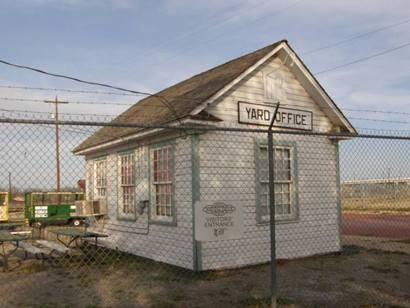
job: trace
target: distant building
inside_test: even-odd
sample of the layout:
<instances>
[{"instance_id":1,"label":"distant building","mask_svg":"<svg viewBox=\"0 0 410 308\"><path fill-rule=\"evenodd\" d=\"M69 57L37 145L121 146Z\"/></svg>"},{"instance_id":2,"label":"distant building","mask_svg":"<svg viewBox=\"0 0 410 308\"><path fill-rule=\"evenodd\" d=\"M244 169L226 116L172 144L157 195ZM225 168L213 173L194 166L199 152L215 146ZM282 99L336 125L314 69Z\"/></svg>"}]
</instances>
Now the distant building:
<instances>
[{"instance_id":1,"label":"distant building","mask_svg":"<svg viewBox=\"0 0 410 308\"><path fill-rule=\"evenodd\" d=\"M103 127L74 149L74 154L86 156L86 194L88 199L107 199L109 214L99 224L108 235L105 245L148 258L194 270L205 270L236 267L266 262L270 259L269 220L267 190L267 134L193 130L189 135L174 130ZM286 41L278 42L233 60L187 79L158 93L166 102L154 96L143 99L115 119L113 123L174 124L205 125L256 128L268 124L277 100L282 104L276 125L284 129L329 132L356 132L352 126ZM340 212L338 158L338 140L322 137L302 135L281 135L275 137L275 151L283 169L282 180L275 185L282 201L277 203L277 258L295 258L341 250L340 233ZM322 181L312 181L313 177Z\"/></svg>"}]
</instances>

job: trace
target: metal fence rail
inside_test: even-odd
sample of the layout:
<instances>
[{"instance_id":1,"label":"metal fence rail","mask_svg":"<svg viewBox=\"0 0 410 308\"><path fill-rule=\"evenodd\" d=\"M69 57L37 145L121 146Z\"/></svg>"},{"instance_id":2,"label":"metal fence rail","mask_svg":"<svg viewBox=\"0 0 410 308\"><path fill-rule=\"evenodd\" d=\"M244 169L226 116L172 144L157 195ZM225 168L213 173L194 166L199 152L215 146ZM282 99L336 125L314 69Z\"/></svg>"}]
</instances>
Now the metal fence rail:
<instances>
[{"instance_id":1,"label":"metal fence rail","mask_svg":"<svg viewBox=\"0 0 410 308\"><path fill-rule=\"evenodd\" d=\"M410 301L408 261L410 250L410 196L409 192L410 164L407 158L410 148L410 138L403 136L351 135L273 130L272 147L265 129L239 129L235 127L186 126L182 129L165 125L151 126L117 124L114 129L132 128L161 129L154 135L75 155L72 150L101 127L110 127L109 123L61 121L59 133L60 191L57 195L56 145L53 121L30 119L0 119L0 192L9 192L8 207L4 200L0 208L10 216L0 223L0 253L8 256L8 271L0 272L0 307L109 307L136 306L159 307L263 307L271 305L272 275L277 283L276 299L279 306L407 306ZM274 268L271 263L270 200L274 199ZM269 168L269 150L274 164Z\"/></svg>"}]
</instances>

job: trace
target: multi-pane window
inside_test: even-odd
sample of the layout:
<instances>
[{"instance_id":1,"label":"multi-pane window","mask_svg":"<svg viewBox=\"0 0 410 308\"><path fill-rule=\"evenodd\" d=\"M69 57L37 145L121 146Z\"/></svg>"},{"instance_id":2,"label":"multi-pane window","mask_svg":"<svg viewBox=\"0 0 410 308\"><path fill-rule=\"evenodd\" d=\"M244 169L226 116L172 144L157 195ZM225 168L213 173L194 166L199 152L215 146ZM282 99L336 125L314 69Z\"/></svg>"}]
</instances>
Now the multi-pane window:
<instances>
[{"instance_id":1,"label":"multi-pane window","mask_svg":"<svg viewBox=\"0 0 410 308\"><path fill-rule=\"evenodd\" d=\"M173 168L172 151L172 146L165 146L151 149L151 160L152 164L151 181L151 191L153 211L154 216L160 219L171 220L173 215L174 215L172 207L172 179L173 175L172 172Z\"/></svg>"},{"instance_id":2,"label":"multi-pane window","mask_svg":"<svg viewBox=\"0 0 410 308\"><path fill-rule=\"evenodd\" d=\"M120 182L120 194L122 209L122 214L130 214L134 213L135 203L135 187L134 164L134 153L126 153L128 154L123 154L119 156Z\"/></svg>"},{"instance_id":3,"label":"multi-pane window","mask_svg":"<svg viewBox=\"0 0 410 308\"><path fill-rule=\"evenodd\" d=\"M294 166L293 157L293 148L285 146L274 146L274 180L275 202L275 216L279 218L290 218L294 213L294 201L295 180L293 177L293 170ZM260 148L259 167L260 197L260 216L261 220L266 221L269 217L269 178L268 155L268 149L265 145Z\"/></svg>"},{"instance_id":4,"label":"multi-pane window","mask_svg":"<svg viewBox=\"0 0 410 308\"><path fill-rule=\"evenodd\" d=\"M106 197L107 176L106 160L98 160L94 162L95 176L95 199L102 199Z\"/></svg>"}]
</instances>

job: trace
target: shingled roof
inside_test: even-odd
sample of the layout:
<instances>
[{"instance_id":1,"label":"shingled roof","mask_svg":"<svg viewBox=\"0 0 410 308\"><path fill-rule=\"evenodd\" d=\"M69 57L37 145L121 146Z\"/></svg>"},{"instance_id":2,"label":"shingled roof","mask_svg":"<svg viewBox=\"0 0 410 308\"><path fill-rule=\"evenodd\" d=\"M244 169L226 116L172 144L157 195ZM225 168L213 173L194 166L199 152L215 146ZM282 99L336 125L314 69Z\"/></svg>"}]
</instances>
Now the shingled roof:
<instances>
[{"instance_id":1,"label":"shingled roof","mask_svg":"<svg viewBox=\"0 0 410 308\"><path fill-rule=\"evenodd\" d=\"M283 40L258 50L235 59L201 73L163 90L136 103L112 121L112 123L155 125L163 124L187 117L196 107L211 97L239 76L250 67L255 64L282 43L287 41ZM103 127L89 137L72 151L76 152L124 137L135 133L141 129L135 128Z\"/></svg>"}]
</instances>

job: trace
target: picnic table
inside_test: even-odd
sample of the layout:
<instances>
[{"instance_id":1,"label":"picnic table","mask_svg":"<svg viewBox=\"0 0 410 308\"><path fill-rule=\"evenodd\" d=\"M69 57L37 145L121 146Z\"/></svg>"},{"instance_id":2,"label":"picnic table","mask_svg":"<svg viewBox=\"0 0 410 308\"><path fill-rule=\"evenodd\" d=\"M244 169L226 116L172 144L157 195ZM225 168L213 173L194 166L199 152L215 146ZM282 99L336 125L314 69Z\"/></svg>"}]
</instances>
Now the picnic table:
<instances>
[{"instance_id":1,"label":"picnic table","mask_svg":"<svg viewBox=\"0 0 410 308\"><path fill-rule=\"evenodd\" d=\"M0 256L3 260L3 267L4 271L8 271L9 267L8 266L8 261L9 257L15 253L19 247L19 242L27 239L27 237L22 236L10 233L10 232L4 230L0 230L0 245L1 247ZM11 250L10 251L6 251L5 244L8 243L14 243L15 247Z\"/></svg>"},{"instance_id":2,"label":"picnic table","mask_svg":"<svg viewBox=\"0 0 410 308\"><path fill-rule=\"evenodd\" d=\"M69 248L71 247L72 243L75 243L75 246L78 247L78 240L81 239L94 239L94 242L96 246L98 243L98 238L107 237L108 237L108 235L89 231L85 231L76 229L58 229L49 231L57 235L57 240L64 245ZM61 236L65 236L71 238L68 243L67 243L61 239Z\"/></svg>"},{"instance_id":3,"label":"picnic table","mask_svg":"<svg viewBox=\"0 0 410 308\"><path fill-rule=\"evenodd\" d=\"M16 228L25 225L22 223L0 223L0 230L14 230Z\"/></svg>"}]
</instances>

